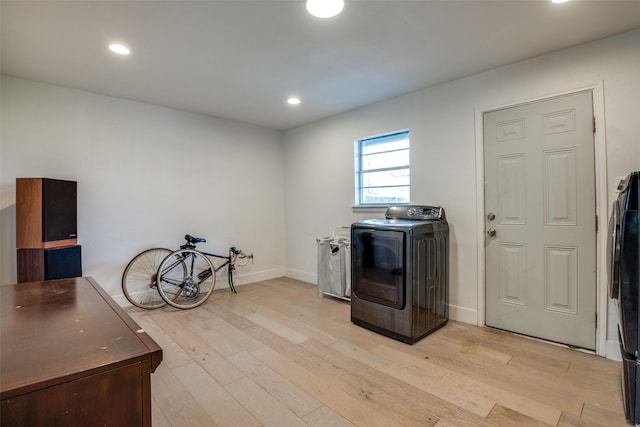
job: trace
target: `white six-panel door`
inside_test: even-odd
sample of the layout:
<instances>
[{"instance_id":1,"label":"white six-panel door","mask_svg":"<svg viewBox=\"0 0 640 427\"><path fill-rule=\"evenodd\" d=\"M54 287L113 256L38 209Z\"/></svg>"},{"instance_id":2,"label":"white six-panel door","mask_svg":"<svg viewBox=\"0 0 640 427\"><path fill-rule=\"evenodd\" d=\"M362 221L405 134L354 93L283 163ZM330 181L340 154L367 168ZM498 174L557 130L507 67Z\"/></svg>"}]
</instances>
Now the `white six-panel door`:
<instances>
[{"instance_id":1,"label":"white six-panel door","mask_svg":"<svg viewBox=\"0 0 640 427\"><path fill-rule=\"evenodd\" d=\"M595 349L596 315L596 230L592 92L588 91L545 100L484 114L484 134L486 278L486 325L588 349Z\"/></svg>"}]
</instances>

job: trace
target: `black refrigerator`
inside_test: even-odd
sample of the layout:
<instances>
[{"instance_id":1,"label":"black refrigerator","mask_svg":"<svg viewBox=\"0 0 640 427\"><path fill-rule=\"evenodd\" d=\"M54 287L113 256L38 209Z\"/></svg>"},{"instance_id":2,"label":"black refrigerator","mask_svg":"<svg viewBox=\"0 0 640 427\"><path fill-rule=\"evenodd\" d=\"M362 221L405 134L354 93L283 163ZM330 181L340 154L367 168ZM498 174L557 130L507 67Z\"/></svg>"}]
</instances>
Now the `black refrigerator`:
<instances>
[{"instance_id":1,"label":"black refrigerator","mask_svg":"<svg viewBox=\"0 0 640 427\"><path fill-rule=\"evenodd\" d=\"M608 246L609 258L608 266L609 270L609 291L610 297L616 300L618 309L618 328L622 357L622 386L625 415L628 421L633 424L640 424L640 360L639 356L640 330L640 319L639 315L640 301L640 241L638 208L640 204L640 172L633 172L622 181L618 187L619 194L613 206L609 224L609 242Z\"/></svg>"}]
</instances>

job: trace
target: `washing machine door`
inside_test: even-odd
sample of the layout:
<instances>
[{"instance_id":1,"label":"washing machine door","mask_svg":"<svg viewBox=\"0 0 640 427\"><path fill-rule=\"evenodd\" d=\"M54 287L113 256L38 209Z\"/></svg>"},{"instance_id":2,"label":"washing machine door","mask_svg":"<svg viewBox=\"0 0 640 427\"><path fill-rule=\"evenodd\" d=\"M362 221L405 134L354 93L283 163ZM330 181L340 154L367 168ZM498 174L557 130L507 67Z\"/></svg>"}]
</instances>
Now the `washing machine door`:
<instances>
[{"instance_id":1,"label":"washing machine door","mask_svg":"<svg viewBox=\"0 0 640 427\"><path fill-rule=\"evenodd\" d=\"M612 211L609 223L609 235L607 248L608 254L608 271L609 293L610 298L618 300L620 284L619 270L620 258L620 205L617 199L613 204Z\"/></svg>"},{"instance_id":2,"label":"washing machine door","mask_svg":"<svg viewBox=\"0 0 640 427\"><path fill-rule=\"evenodd\" d=\"M406 272L405 263L405 232L399 231L354 228L352 232L352 287L356 298L397 309L403 309L405 305Z\"/></svg>"}]
</instances>

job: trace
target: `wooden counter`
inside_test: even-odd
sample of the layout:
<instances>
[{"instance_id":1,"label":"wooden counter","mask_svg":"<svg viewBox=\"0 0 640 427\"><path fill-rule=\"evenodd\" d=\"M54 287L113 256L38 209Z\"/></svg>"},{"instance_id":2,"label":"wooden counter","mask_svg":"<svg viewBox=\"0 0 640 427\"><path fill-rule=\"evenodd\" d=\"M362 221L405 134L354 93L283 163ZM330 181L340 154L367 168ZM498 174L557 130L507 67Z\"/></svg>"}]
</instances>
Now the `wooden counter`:
<instances>
[{"instance_id":1,"label":"wooden counter","mask_svg":"<svg viewBox=\"0 0 640 427\"><path fill-rule=\"evenodd\" d=\"M151 426L151 402L150 377L162 360L162 350L92 278L67 279L0 286L0 374L1 426Z\"/></svg>"}]
</instances>

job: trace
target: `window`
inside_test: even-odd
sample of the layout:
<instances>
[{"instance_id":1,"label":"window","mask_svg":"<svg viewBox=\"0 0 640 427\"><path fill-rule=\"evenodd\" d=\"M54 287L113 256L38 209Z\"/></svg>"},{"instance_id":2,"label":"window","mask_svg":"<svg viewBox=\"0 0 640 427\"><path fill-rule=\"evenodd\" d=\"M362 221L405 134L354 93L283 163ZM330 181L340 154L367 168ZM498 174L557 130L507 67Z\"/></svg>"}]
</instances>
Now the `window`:
<instances>
[{"instance_id":1,"label":"window","mask_svg":"<svg viewBox=\"0 0 640 427\"><path fill-rule=\"evenodd\" d=\"M374 205L410 203L410 161L409 130L404 130L383 135L365 138L355 141L355 173L356 205Z\"/></svg>"}]
</instances>

